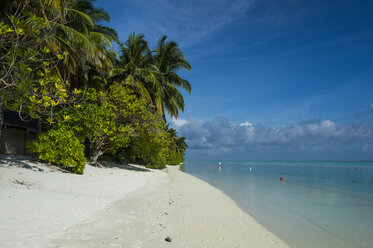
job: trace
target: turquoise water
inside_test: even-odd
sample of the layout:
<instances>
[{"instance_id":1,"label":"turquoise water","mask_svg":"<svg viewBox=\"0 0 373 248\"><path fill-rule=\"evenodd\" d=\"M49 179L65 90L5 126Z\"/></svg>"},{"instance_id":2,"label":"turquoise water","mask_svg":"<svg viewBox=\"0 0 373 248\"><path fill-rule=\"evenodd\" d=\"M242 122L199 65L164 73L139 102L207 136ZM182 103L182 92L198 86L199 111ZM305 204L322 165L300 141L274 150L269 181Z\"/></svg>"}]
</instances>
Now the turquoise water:
<instances>
[{"instance_id":1,"label":"turquoise water","mask_svg":"<svg viewBox=\"0 0 373 248\"><path fill-rule=\"evenodd\" d=\"M219 169L218 161L186 161L184 171L202 179L221 190L232 198L241 208L252 216L260 223L294 248L373 248L373 161L349 161L343 162L317 161L288 162L268 161L264 162L244 161L221 161L223 166ZM283 177L283 182L279 179Z\"/></svg>"}]
</instances>

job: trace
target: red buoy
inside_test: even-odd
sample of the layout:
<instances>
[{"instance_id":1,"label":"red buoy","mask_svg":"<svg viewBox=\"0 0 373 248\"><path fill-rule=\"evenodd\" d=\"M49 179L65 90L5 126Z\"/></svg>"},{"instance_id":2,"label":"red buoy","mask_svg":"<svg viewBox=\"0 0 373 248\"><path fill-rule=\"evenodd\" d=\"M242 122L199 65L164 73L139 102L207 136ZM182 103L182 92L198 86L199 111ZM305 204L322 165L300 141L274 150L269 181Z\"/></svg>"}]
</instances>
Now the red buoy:
<instances>
[{"instance_id":1,"label":"red buoy","mask_svg":"<svg viewBox=\"0 0 373 248\"><path fill-rule=\"evenodd\" d=\"M283 181L285 179L282 177L280 177L280 181Z\"/></svg>"}]
</instances>

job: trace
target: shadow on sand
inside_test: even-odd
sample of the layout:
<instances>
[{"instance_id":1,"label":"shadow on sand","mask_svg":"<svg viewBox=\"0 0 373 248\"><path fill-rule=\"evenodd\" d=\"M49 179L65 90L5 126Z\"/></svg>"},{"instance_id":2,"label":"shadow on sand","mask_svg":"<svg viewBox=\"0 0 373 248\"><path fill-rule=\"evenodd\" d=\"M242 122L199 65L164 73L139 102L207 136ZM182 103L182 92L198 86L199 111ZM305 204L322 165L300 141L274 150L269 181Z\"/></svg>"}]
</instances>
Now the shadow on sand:
<instances>
[{"instance_id":1,"label":"shadow on sand","mask_svg":"<svg viewBox=\"0 0 373 248\"><path fill-rule=\"evenodd\" d=\"M29 169L35 171L40 171L40 172L44 171L44 169L39 167L36 165L22 161L27 159L29 158L23 158L11 157L7 157L1 156L0 159L0 167L15 167Z\"/></svg>"},{"instance_id":2,"label":"shadow on sand","mask_svg":"<svg viewBox=\"0 0 373 248\"><path fill-rule=\"evenodd\" d=\"M128 170L137 171L145 172L149 172L152 170L146 169L148 168L127 164L120 164L104 161L100 161L100 164L106 168L116 168Z\"/></svg>"},{"instance_id":3,"label":"shadow on sand","mask_svg":"<svg viewBox=\"0 0 373 248\"><path fill-rule=\"evenodd\" d=\"M0 155L0 167L15 167L29 169L35 171L43 172L45 170L40 166L33 163L36 161L31 160L31 158L26 156L10 155ZM105 168L116 168L135 171L144 172L149 172L152 171L144 167L137 165L124 164L120 164L104 161L100 161L100 164ZM61 172L68 173L72 173L71 171L61 166L53 165L48 165L48 168L61 171Z\"/></svg>"}]
</instances>

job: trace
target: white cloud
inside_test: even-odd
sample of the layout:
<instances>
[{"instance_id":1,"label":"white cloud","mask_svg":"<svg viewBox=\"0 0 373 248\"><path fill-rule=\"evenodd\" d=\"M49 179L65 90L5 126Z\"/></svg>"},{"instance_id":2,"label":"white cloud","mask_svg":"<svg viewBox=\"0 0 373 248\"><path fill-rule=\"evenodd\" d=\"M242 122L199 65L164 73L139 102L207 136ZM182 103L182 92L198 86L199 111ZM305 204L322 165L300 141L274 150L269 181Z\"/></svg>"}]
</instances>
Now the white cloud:
<instances>
[{"instance_id":1,"label":"white cloud","mask_svg":"<svg viewBox=\"0 0 373 248\"><path fill-rule=\"evenodd\" d=\"M360 144L361 148L365 143L365 150L373 145L373 123L364 123L356 121L350 125L341 124L328 120L323 121L319 120L303 121L297 124L279 127L267 127L260 125L255 125L249 122L245 122L237 124L224 117L217 117L210 121L191 120L178 128L179 135L186 137L189 148L197 150L208 150L215 153L228 151L241 150L265 150L269 147L276 147L283 150L295 152L301 150L326 151L338 151L354 144Z\"/></svg>"},{"instance_id":2,"label":"white cloud","mask_svg":"<svg viewBox=\"0 0 373 248\"><path fill-rule=\"evenodd\" d=\"M181 128L179 127L185 126L183 125L190 123L187 120L183 119L178 119L172 118L171 121L172 125L176 128Z\"/></svg>"},{"instance_id":3,"label":"white cloud","mask_svg":"<svg viewBox=\"0 0 373 248\"><path fill-rule=\"evenodd\" d=\"M248 121L241 123L240 126L249 127L253 127L253 123L247 122Z\"/></svg>"}]
</instances>

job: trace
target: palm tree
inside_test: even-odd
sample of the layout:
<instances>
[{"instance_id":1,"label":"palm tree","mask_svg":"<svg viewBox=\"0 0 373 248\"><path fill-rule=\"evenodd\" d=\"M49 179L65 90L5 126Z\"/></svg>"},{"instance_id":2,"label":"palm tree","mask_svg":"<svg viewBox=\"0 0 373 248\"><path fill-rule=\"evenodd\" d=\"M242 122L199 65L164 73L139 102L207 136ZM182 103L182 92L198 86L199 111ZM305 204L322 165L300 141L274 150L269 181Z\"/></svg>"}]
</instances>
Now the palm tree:
<instances>
[{"instance_id":1,"label":"palm tree","mask_svg":"<svg viewBox=\"0 0 373 248\"><path fill-rule=\"evenodd\" d=\"M46 44L54 53L59 54L66 53L65 58L59 66L62 74L72 74L79 78L72 80L80 83L88 80L88 74L91 69L99 71L108 71L113 68L116 52L107 48L111 47L113 42L118 42L118 36L115 30L100 24L104 22L110 22L110 16L105 10L94 6L94 0L31 0L27 1L21 0L16 0L12 1L0 1L0 21L4 21L9 16L17 14L32 13L45 19L50 29L54 29L54 35L50 36Z\"/></svg>"},{"instance_id":2,"label":"palm tree","mask_svg":"<svg viewBox=\"0 0 373 248\"><path fill-rule=\"evenodd\" d=\"M186 138L184 137L178 137L177 142L176 140L176 144L177 146L179 151L183 153L181 154L184 154L188 146L186 142Z\"/></svg>"},{"instance_id":3,"label":"palm tree","mask_svg":"<svg viewBox=\"0 0 373 248\"><path fill-rule=\"evenodd\" d=\"M40 47L46 46L50 48L54 53L59 54L66 52L67 56L61 61L57 67L60 75L65 79L69 78L73 83L72 87L77 87L81 86L82 82L88 82L88 77L97 78L104 71L109 71L113 66L116 54L111 50L107 49L113 42L118 40L118 36L115 30L99 24L105 21L110 22L109 14L104 10L93 5L93 0L28 0L30 1L17 0L13 1L0 1L0 21L9 21L12 15L20 16L20 18L26 17L30 14L34 14L38 16L43 17L47 25L48 31L55 35L47 35L46 43L40 45ZM2 118L2 110L4 107L4 102L0 98L0 125ZM91 80L89 81L101 83L104 80ZM43 32L41 35L46 36Z\"/></svg>"},{"instance_id":4,"label":"palm tree","mask_svg":"<svg viewBox=\"0 0 373 248\"><path fill-rule=\"evenodd\" d=\"M171 144L170 149L174 151L182 158L184 157L184 154L188 146L187 145L185 141L185 137L178 137L177 135L177 131L174 129L167 126L167 130L166 131L168 132L171 142Z\"/></svg>"},{"instance_id":5,"label":"palm tree","mask_svg":"<svg viewBox=\"0 0 373 248\"><path fill-rule=\"evenodd\" d=\"M192 88L190 82L182 78L177 74L179 71L184 69L190 71L192 66L186 60L181 50L175 41L166 41L167 36L162 36L155 51L154 59L154 63L157 69L159 82L161 84L156 88L157 90L153 96L153 100L158 110L162 115L165 120L165 109L171 117L177 118L179 111L183 112L185 104L184 99L178 88L179 87L184 88L189 94Z\"/></svg>"},{"instance_id":6,"label":"palm tree","mask_svg":"<svg viewBox=\"0 0 373 248\"><path fill-rule=\"evenodd\" d=\"M144 38L144 35L136 35L132 32L125 44L122 44L120 59L118 63L117 68L113 70L113 80L119 80L130 86L136 93L148 100L148 102L153 104L158 112L166 122L165 114L165 110L173 117L177 118L179 111L183 111L185 106L184 99L177 87L184 88L189 94L191 91L191 84L186 80L180 77L177 73L182 69L191 70L191 65L185 59L183 54L177 44L174 41L166 42L167 36L163 36L160 40L157 47L154 51L150 51L147 43Z\"/></svg>"},{"instance_id":7,"label":"palm tree","mask_svg":"<svg viewBox=\"0 0 373 248\"><path fill-rule=\"evenodd\" d=\"M105 21L110 23L110 16L103 8L96 8L93 4L93 0L69 0L66 5L65 15L62 20L56 23L57 27L57 35L51 37L49 45L54 52L67 52L68 56L63 63L76 75L84 75L86 80L88 77L88 71L92 69L100 71L109 71L113 66L116 53L108 48L112 46L112 42L118 42L118 36L115 30L97 23ZM77 81L83 81L80 77Z\"/></svg>"},{"instance_id":8,"label":"palm tree","mask_svg":"<svg viewBox=\"0 0 373 248\"><path fill-rule=\"evenodd\" d=\"M140 96L148 100L149 103L152 103L151 92L152 94L152 79L154 76L153 72L155 71L152 61L151 51L149 49L147 42L144 38L144 35L136 35L135 33L131 33L127 41L123 44L121 44L121 48L119 60L116 68L112 72L113 75L112 79L122 81L138 94Z\"/></svg>"}]
</instances>

